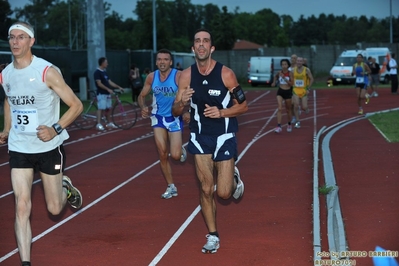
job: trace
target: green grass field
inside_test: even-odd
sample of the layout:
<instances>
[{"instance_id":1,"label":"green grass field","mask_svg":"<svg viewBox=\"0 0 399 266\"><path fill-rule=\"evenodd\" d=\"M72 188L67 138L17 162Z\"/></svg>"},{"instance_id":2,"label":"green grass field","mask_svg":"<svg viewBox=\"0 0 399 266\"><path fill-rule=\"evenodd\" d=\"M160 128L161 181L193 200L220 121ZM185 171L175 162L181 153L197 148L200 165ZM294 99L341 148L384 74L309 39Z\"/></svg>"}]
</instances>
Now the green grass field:
<instances>
[{"instance_id":1,"label":"green grass field","mask_svg":"<svg viewBox=\"0 0 399 266\"><path fill-rule=\"evenodd\" d=\"M399 111L391 111L389 112L376 114L369 117L368 118L371 123L386 137L387 141L392 142L399 142Z\"/></svg>"}]
</instances>

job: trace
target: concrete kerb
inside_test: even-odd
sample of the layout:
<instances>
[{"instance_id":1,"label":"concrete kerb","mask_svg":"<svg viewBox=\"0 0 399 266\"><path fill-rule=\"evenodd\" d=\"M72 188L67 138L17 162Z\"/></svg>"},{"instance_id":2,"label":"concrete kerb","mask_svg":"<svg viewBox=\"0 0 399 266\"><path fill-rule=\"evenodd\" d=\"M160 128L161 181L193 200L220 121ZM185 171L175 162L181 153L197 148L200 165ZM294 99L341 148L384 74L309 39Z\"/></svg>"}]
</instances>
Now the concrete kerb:
<instances>
[{"instance_id":1,"label":"concrete kerb","mask_svg":"<svg viewBox=\"0 0 399 266\"><path fill-rule=\"evenodd\" d=\"M331 153L329 145L331 139L335 132L349 124L364 118L364 116L349 119L340 122L328 128L324 127L322 131L319 131L320 135L330 130L323 139L322 144L322 156L325 180L326 187L331 187L333 188L330 193L326 195L327 203L327 232L329 248L329 254L339 254L339 252L348 250L348 248L342 215L340 205L338 193L338 187L336 183L335 175L333 166ZM350 258L341 258L338 256L330 256L331 260L348 259Z\"/></svg>"},{"instance_id":2,"label":"concrete kerb","mask_svg":"<svg viewBox=\"0 0 399 266\"><path fill-rule=\"evenodd\" d=\"M313 259L316 260L320 260L321 258L320 253L321 255L321 242L320 219L320 212L319 189L318 175L319 153L319 143L320 137L326 127L325 126L315 135L313 143L313 177L313 248L314 252Z\"/></svg>"}]
</instances>

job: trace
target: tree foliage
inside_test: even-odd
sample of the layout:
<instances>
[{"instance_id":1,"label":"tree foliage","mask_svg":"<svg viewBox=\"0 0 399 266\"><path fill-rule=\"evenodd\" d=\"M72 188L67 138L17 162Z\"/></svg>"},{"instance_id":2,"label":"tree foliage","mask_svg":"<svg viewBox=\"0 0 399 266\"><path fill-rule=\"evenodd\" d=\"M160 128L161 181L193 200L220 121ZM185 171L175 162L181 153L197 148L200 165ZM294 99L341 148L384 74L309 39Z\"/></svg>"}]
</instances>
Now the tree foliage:
<instances>
[{"instance_id":1,"label":"tree foliage","mask_svg":"<svg viewBox=\"0 0 399 266\"><path fill-rule=\"evenodd\" d=\"M192 45L192 40L195 30L203 27L211 30L214 44L218 50L231 50L237 39L245 40L271 47L305 46L316 44L352 44L360 42L389 42L390 23L389 18L379 19L372 17L368 18L364 16L357 17L335 16L331 14L321 14L317 17L313 15L306 18L302 16L295 22L290 15L278 15L270 9L262 9L255 13L240 12L238 7L231 11L224 6L221 10L216 4L196 5L192 4L190 0L156 0L156 31L157 49L167 48L173 51L189 52ZM22 20L30 22L35 28L37 44L48 46L69 46L73 49L84 49L86 45L86 0L30 0L24 7L11 10L9 0L0 0L0 33L3 40L8 35L7 31L13 20ZM152 6L153 0L138 0L135 7L131 6L135 18L124 18L116 12L111 12L112 4L104 1L105 19L105 39L107 48L120 50L131 49L153 49L153 13ZM399 42L399 16L393 18L393 42Z\"/></svg>"}]
</instances>

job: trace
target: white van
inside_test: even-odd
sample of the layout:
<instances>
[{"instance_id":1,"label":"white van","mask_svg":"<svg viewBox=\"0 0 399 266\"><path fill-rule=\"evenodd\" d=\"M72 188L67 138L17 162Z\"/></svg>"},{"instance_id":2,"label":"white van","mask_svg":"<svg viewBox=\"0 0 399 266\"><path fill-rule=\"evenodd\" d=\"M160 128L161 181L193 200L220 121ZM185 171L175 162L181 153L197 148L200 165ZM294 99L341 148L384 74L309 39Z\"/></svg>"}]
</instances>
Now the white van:
<instances>
[{"instance_id":1,"label":"white van","mask_svg":"<svg viewBox=\"0 0 399 266\"><path fill-rule=\"evenodd\" d=\"M347 50L343 52L342 52L340 56L338 57L331 70L330 69L330 74L334 85L339 84L354 84L355 82L355 78L356 77L352 76L353 66L356 62L357 54L361 54L365 57L363 62L367 62L366 53L364 50Z\"/></svg>"},{"instance_id":2,"label":"white van","mask_svg":"<svg viewBox=\"0 0 399 266\"><path fill-rule=\"evenodd\" d=\"M262 56L258 56L256 57L251 57L248 63L248 82L252 85L250 86L265 85L271 85L273 81L273 57Z\"/></svg>"},{"instance_id":3,"label":"white van","mask_svg":"<svg viewBox=\"0 0 399 266\"><path fill-rule=\"evenodd\" d=\"M386 65L389 60L391 52L390 52L389 48L385 47L373 47L369 48L366 48L366 56L367 58L371 56L371 57L375 58L377 63L379 64L381 69L380 72L380 82L385 83L385 84L389 83L389 74L387 70L386 69Z\"/></svg>"}]
</instances>

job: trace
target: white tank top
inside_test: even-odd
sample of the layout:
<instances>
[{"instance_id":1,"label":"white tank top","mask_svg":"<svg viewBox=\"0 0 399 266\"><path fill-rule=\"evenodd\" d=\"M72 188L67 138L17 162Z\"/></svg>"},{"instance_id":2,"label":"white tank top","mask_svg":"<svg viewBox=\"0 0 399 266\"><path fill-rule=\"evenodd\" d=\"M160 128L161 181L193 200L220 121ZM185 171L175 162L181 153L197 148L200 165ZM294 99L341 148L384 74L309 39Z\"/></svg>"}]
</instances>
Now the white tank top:
<instances>
[{"instance_id":1,"label":"white tank top","mask_svg":"<svg viewBox=\"0 0 399 266\"><path fill-rule=\"evenodd\" d=\"M34 57L31 63L28 67L21 69L15 69L13 63L10 64L2 71L0 81L5 91L10 106L11 124L11 128L8 140L8 150L13 151L31 154L45 152L52 150L62 144L64 140L69 138L68 133L64 129L60 135L56 135L51 141L45 142L41 141L36 135L37 131L36 128L40 125L45 125L50 127L59 120L60 114L60 98L56 93L45 84L45 80L47 71L52 65L52 64L38 57Z\"/></svg>"}]
</instances>

